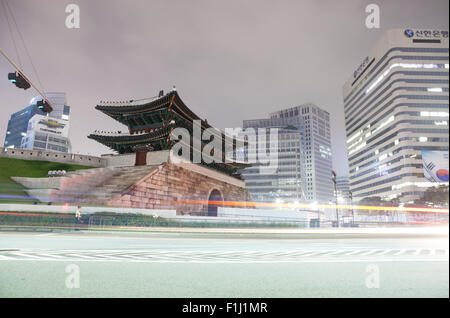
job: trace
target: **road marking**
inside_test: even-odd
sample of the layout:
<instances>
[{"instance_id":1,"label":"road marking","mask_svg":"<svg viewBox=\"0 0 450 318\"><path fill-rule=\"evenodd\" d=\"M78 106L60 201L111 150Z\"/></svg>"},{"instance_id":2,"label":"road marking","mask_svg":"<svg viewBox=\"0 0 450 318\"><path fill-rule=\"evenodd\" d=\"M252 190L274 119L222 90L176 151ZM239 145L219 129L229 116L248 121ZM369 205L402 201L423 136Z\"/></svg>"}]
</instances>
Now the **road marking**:
<instances>
[{"instance_id":1,"label":"road marking","mask_svg":"<svg viewBox=\"0 0 450 318\"><path fill-rule=\"evenodd\" d=\"M421 260L430 258L434 259L437 258L445 260L445 256L440 253L437 257L435 251L428 253L422 253L424 249L388 249L386 250L374 249L363 250L359 249L353 251L344 249L338 250L305 250L269 251L162 251L136 250L48 250L34 249L15 251L5 251L0 254L0 260L26 260L71 261L75 260L86 261L116 261L131 262L192 263L241 263L257 263L261 262L266 263L299 262L310 259L339 259L341 256L349 261L355 260L349 256L362 257L379 261L381 256L389 254L389 257L399 260L414 255L416 260ZM439 249L448 254L448 250Z\"/></svg>"},{"instance_id":2,"label":"road marking","mask_svg":"<svg viewBox=\"0 0 450 318\"><path fill-rule=\"evenodd\" d=\"M413 255L419 255L422 251L422 249L416 249L413 253Z\"/></svg>"},{"instance_id":3,"label":"road marking","mask_svg":"<svg viewBox=\"0 0 450 318\"><path fill-rule=\"evenodd\" d=\"M65 257L61 255L57 255L52 253L41 253L38 255L43 256L44 256L44 258L46 257L51 259L52 258L57 258L62 259Z\"/></svg>"},{"instance_id":4,"label":"road marking","mask_svg":"<svg viewBox=\"0 0 450 318\"><path fill-rule=\"evenodd\" d=\"M12 255L11 254L15 256L21 256L26 258L39 259L42 257L38 256L37 256L24 253L18 252L12 252L8 254Z\"/></svg>"},{"instance_id":5,"label":"road marking","mask_svg":"<svg viewBox=\"0 0 450 318\"><path fill-rule=\"evenodd\" d=\"M86 256L81 254L75 253L67 253L66 255L74 256L76 257L80 257L84 259L91 260L96 260L96 258L91 256Z\"/></svg>"},{"instance_id":6,"label":"road marking","mask_svg":"<svg viewBox=\"0 0 450 318\"><path fill-rule=\"evenodd\" d=\"M406 249L402 249L397 252L393 254L395 255L393 256L397 256L403 254L408 250Z\"/></svg>"},{"instance_id":7,"label":"road marking","mask_svg":"<svg viewBox=\"0 0 450 318\"><path fill-rule=\"evenodd\" d=\"M324 250L326 251L317 251L309 253L308 253L300 256L305 257L314 256L320 254L325 254L329 252L333 252L329 250Z\"/></svg>"},{"instance_id":8,"label":"road marking","mask_svg":"<svg viewBox=\"0 0 450 318\"><path fill-rule=\"evenodd\" d=\"M370 250L365 252L361 254L359 255L361 256L366 256L371 255L379 251L380 250Z\"/></svg>"},{"instance_id":9,"label":"road marking","mask_svg":"<svg viewBox=\"0 0 450 318\"><path fill-rule=\"evenodd\" d=\"M254 264L252 263L261 264L296 263L345 263L368 262L374 263L391 262L449 262L449 259L420 259L412 258L414 259L400 258L377 259L375 260L366 258L364 259L322 259L318 258L316 259L312 258L308 259L288 260L278 260L274 261L260 260L243 261L229 260L210 261L206 260L200 261L195 260L185 261L180 261L172 260L174 261L152 260L136 260L114 259L105 260L101 259L50 259L52 260L41 258L43 259L4 259L4 261L44 261L65 262L69 261L84 262L98 262L139 263L185 263L208 264L226 264L230 263L235 264Z\"/></svg>"},{"instance_id":10,"label":"road marking","mask_svg":"<svg viewBox=\"0 0 450 318\"><path fill-rule=\"evenodd\" d=\"M145 259L145 254L141 254L140 256L135 255L138 253L128 253L128 254L121 252L114 252L116 253L110 253L110 255L112 254L113 256L114 257L122 259L128 259L126 258L137 259Z\"/></svg>"},{"instance_id":11,"label":"road marking","mask_svg":"<svg viewBox=\"0 0 450 318\"><path fill-rule=\"evenodd\" d=\"M394 250L392 249L388 249L383 251L382 252L377 254L377 256L379 256L387 254L392 252Z\"/></svg>"},{"instance_id":12,"label":"road marking","mask_svg":"<svg viewBox=\"0 0 450 318\"><path fill-rule=\"evenodd\" d=\"M299 256L304 256L306 254L314 252L312 250L308 250L306 251L298 251L294 252L294 255Z\"/></svg>"},{"instance_id":13,"label":"road marking","mask_svg":"<svg viewBox=\"0 0 450 318\"><path fill-rule=\"evenodd\" d=\"M357 254L361 252L361 250L354 250L356 251L352 251L344 254L345 256Z\"/></svg>"},{"instance_id":14,"label":"road marking","mask_svg":"<svg viewBox=\"0 0 450 318\"><path fill-rule=\"evenodd\" d=\"M327 257L329 255L335 255L345 252L345 250L338 250L333 252L327 253Z\"/></svg>"},{"instance_id":15,"label":"road marking","mask_svg":"<svg viewBox=\"0 0 450 318\"><path fill-rule=\"evenodd\" d=\"M4 255L2 255L0 254L0 260L13 260L15 259Z\"/></svg>"}]
</instances>

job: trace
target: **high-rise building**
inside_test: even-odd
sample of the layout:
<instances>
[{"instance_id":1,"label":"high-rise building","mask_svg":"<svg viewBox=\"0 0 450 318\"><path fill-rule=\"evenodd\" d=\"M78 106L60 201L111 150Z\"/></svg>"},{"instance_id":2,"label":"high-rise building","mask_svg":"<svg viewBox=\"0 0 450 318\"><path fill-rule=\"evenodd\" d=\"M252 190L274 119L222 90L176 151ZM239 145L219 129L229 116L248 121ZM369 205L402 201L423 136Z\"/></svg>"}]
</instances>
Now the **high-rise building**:
<instances>
[{"instance_id":1,"label":"high-rise building","mask_svg":"<svg viewBox=\"0 0 450 318\"><path fill-rule=\"evenodd\" d=\"M20 148L22 139L26 134L29 120L36 114L45 115L41 110L37 109L36 105L30 105L21 110L16 112L12 114L8 122L8 124L4 144L4 148Z\"/></svg>"},{"instance_id":2,"label":"high-rise building","mask_svg":"<svg viewBox=\"0 0 450 318\"><path fill-rule=\"evenodd\" d=\"M269 175L264 175L257 169L258 165L245 169L242 174L246 182L246 186L254 198L264 201L268 201L278 198L283 200L311 202L316 201L326 203L333 199L331 147L329 113L312 104L305 104L271 113L269 119L244 120L242 128L278 128L278 168L276 172Z\"/></svg>"},{"instance_id":3,"label":"high-rise building","mask_svg":"<svg viewBox=\"0 0 450 318\"><path fill-rule=\"evenodd\" d=\"M68 135L70 126L68 121L60 119L56 119L42 115L35 114L29 121L26 135L22 139L20 149L39 150L44 150L62 152L71 152L71 144Z\"/></svg>"},{"instance_id":4,"label":"high-rise building","mask_svg":"<svg viewBox=\"0 0 450 318\"><path fill-rule=\"evenodd\" d=\"M304 187L301 176L301 154L302 132L294 127L283 127L280 121L274 120L264 120L258 121L252 121L252 124L248 123L244 124L246 136L250 138L254 136L255 140L266 138L271 151L275 153L276 159L276 167L273 169L260 169L267 165L258 161L250 167L243 170L242 175L246 183L246 187L251 194L254 201L267 202L300 202L304 197ZM269 128L273 128L277 130L276 141L272 143L266 136ZM259 143L253 144L248 144L247 156L249 152L258 152ZM253 128L253 132L249 132L247 128ZM239 136L244 138L244 135ZM262 136L261 132L265 135Z\"/></svg>"},{"instance_id":5,"label":"high-rise building","mask_svg":"<svg viewBox=\"0 0 450 318\"><path fill-rule=\"evenodd\" d=\"M405 203L418 199L428 187L437 185L424 178L424 165L430 170L436 169L437 163L425 164L422 159L424 151L441 152L442 157L448 157L448 137L449 103L448 99L449 69L449 53L448 30L394 29L384 34L372 51L363 61L343 87L343 91L349 167L350 188L355 201L367 197L380 197L385 200L397 199ZM448 164L446 169L439 169L435 172L440 174L440 179L448 181Z\"/></svg>"},{"instance_id":6,"label":"high-rise building","mask_svg":"<svg viewBox=\"0 0 450 318\"><path fill-rule=\"evenodd\" d=\"M348 176L337 176L336 181L336 196L340 199L346 200L350 199L350 191L349 180Z\"/></svg>"},{"instance_id":7,"label":"high-rise building","mask_svg":"<svg viewBox=\"0 0 450 318\"><path fill-rule=\"evenodd\" d=\"M20 111L12 114L8 123L4 146L6 148L38 149L65 152L70 152L70 141L68 137L68 133L70 116L70 106L66 106L66 93L45 93L52 104L53 110L47 118L45 113L38 109L36 105L37 101L43 100L41 96L36 96L30 101L30 105Z\"/></svg>"}]
</instances>

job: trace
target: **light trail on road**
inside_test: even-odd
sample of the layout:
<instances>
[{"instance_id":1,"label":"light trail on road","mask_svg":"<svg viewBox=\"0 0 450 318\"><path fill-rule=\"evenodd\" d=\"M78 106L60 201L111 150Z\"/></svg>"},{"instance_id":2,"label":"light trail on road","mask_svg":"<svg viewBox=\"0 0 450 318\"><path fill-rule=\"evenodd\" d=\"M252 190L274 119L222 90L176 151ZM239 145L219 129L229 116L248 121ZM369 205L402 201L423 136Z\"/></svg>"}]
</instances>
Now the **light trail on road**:
<instances>
[{"instance_id":1,"label":"light trail on road","mask_svg":"<svg viewBox=\"0 0 450 318\"><path fill-rule=\"evenodd\" d=\"M223 201L193 200L180 200L175 202L190 204L213 205L219 206L242 207L253 207L276 208L285 208L306 209L312 212L317 212L312 208L313 204L291 203L282 203L260 202ZM408 212L433 213L449 214L449 209L447 208L413 207L385 206L352 205L319 204L314 206L317 209L335 209L333 208L352 210L350 209L358 210L381 211Z\"/></svg>"}]
</instances>

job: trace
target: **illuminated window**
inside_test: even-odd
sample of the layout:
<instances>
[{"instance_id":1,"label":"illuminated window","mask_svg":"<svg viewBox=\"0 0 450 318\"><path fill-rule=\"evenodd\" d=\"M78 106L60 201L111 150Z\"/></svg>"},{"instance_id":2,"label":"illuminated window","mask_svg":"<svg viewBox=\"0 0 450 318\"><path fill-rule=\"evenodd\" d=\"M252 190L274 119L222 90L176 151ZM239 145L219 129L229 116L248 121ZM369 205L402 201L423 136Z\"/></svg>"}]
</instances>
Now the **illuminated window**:
<instances>
[{"instance_id":1,"label":"illuminated window","mask_svg":"<svg viewBox=\"0 0 450 318\"><path fill-rule=\"evenodd\" d=\"M435 112L423 111L419 114L423 117L449 117L449 113L447 112Z\"/></svg>"},{"instance_id":2,"label":"illuminated window","mask_svg":"<svg viewBox=\"0 0 450 318\"><path fill-rule=\"evenodd\" d=\"M419 142L424 142L428 141L428 138L426 137L419 137Z\"/></svg>"},{"instance_id":3,"label":"illuminated window","mask_svg":"<svg viewBox=\"0 0 450 318\"><path fill-rule=\"evenodd\" d=\"M415 69L420 68L430 69L439 68L448 68L446 64L427 64L405 63L395 63L391 65L390 65L388 69L375 80L367 89L365 93L367 94L375 88L390 72L393 68L401 67L402 68L411 68Z\"/></svg>"}]
</instances>

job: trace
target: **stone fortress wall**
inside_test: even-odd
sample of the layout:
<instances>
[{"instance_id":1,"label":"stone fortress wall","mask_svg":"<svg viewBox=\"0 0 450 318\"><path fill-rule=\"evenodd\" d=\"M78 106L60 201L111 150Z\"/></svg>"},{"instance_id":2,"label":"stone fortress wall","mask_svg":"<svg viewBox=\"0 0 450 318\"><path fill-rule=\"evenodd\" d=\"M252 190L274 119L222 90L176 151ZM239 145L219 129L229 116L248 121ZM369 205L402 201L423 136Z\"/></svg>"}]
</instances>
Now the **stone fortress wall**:
<instances>
[{"instance_id":1,"label":"stone fortress wall","mask_svg":"<svg viewBox=\"0 0 450 318\"><path fill-rule=\"evenodd\" d=\"M147 166L134 166L135 154L109 155L98 157L42 151L15 149L6 149L0 148L1 157L34 160L41 160L88 165L98 168L81 170L69 173L65 176L48 178L26 178L12 177L15 181L23 185L30 196L34 197L43 202L57 202L64 203L97 205L122 208L168 210L176 210L177 215L208 215L213 208L213 215L217 215L217 209L222 204L215 204L212 208L210 202L212 193L219 194L220 198L214 196L214 201L232 201L247 202L251 200L249 192L245 188L245 182L219 171L173 157L172 153L168 150L148 153Z\"/></svg>"},{"instance_id":2,"label":"stone fortress wall","mask_svg":"<svg viewBox=\"0 0 450 318\"><path fill-rule=\"evenodd\" d=\"M191 215L207 215L210 196L213 191L220 193L220 197L219 201L233 201L246 202L250 201L250 194L245 188L245 183L242 181L216 171L207 168L192 164L174 163L169 161L161 165L148 175L135 184L107 202L108 206L125 207L130 207L146 209L176 209L178 215L188 214ZM221 204L213 204L218 208Z\"/></svg>"},{"instance_id":3,"label":"stone fortress wall","mask_svg":"<svg viewBox=\"0 0 450 318\"><path fill-rule=\"evenodd\" d=\"M107 167L107 159L99 157L87 155L68 153L50 151L38 150L32 150L9 148L0 147L0 158L9 158L27 160L38 160L55 162L73 164L89 166L94 167Z\"/></svg>"}]
</instances>

